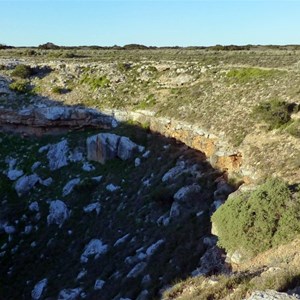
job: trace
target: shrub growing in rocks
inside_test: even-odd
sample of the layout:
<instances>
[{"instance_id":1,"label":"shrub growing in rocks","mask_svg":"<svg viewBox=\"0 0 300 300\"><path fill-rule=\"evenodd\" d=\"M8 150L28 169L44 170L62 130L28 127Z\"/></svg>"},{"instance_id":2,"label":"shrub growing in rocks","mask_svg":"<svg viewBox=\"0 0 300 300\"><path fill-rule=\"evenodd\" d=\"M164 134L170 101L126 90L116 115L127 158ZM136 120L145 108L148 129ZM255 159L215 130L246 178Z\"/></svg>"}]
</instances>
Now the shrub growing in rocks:
<instances>
[{"instance_id":1,"label":"shrub growing in rocks","mask_svg":"<svg viewBox=\"0 0 300 300\"><path fill-rule=\"evenodd\" d=\"M219 240L219 245L224 248L229 252L231 252L238 249L249 254L256 254L277 245L290 241L300 230L299 220L300 218L300 199L299 194L293 194L290 190L286 183L278 179L269 179L262 185L253 192L247 192L231 198L214 213L212 220L216 229Z\"/></svg>"},{"instance_id":2,"label":"shrub growing in rocks","mask_svg":"<svg viewBox=\"0 0 300 300\"><path fill-rule=\"evenodd\" d=\"M30 66L20 64L16 66L12 73L12 76L17 77L24 79L25 79L29 78L32 74L33 72Z\"/></svg>"}]
</instances>

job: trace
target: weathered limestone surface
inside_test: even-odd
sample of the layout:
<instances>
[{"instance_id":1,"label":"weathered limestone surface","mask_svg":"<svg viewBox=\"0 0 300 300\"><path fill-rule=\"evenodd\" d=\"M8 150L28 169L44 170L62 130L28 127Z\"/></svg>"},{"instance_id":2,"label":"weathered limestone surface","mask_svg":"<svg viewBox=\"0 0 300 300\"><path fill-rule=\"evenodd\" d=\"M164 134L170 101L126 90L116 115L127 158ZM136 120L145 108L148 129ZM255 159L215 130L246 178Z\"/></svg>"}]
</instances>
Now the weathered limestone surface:
<instances>
[{"instance_id":1,"label":"weathered limestone surface","mask_svg":"<svg viewBox=\"0 0 300 300\"><path fill-rule=\"evenodd\" d=\"M230 174L235 173L240 173L244 178L244 182L252 181L247 170L244 170L243 163L243 157L242 153L231 147L225 140L223 136L217 136L201 128L196 125L187 123L183 121L177 121L172 119L161 117L156 117L153 112L147 111L137 111L133 112L127 111L120 111L116 110L112 111L107 110L105 113L112 115L120 122L130 120L136 121L142 124L146 123L149 124L150 130L154 132L157 132L167 137L176 139L184 143L188 146L204 153L211 164L217 168L226 171Z\"/></svg>"},{"instance_id":2,"label":"weathered limestone surface","mask_svg":"<svg viewBox=\"0 0 300 300\"><path fill-rule=\"evenodd\" d=\"M55 129L59 132L62 130L75 129L83 128L83 127L108 129L116 126L117 124L114 118L91 109L75 108L59 106L55 106L51 107L33 108L28 108L17 111L10 109L0 109L0 130L26 133L39 135L51 131L52 134Z\"/></svg>"}]
</instances>

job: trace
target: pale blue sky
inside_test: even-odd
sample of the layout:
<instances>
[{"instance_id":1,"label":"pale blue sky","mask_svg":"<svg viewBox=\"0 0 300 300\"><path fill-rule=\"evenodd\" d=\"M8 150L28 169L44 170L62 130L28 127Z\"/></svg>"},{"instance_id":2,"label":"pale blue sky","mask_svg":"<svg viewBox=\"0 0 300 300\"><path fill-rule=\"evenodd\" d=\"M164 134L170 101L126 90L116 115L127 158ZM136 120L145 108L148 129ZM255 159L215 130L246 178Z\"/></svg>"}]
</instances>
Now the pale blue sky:
<instances>
[{"instance_id":1,"label":"pale blue sky","mask_svg":"<svg viewBox=\"0 0 300 300\"><path fill-rule=\"evenodd\" d=\"M201 0L188 1L164 0L138 0L134 1L122 0L96 0L92 1L86 0L37 0L33 1L21 0L0 0L0 43L16 46L35 46L48 42L52 42L59 45L95 45L108 46L134 43L157 46L177 46L228 44L300 44L300 1L278 0L273 1L263 0L252 1L242 0L238 1L216 0L205 1Z\"/></svg>"}]
</instances>

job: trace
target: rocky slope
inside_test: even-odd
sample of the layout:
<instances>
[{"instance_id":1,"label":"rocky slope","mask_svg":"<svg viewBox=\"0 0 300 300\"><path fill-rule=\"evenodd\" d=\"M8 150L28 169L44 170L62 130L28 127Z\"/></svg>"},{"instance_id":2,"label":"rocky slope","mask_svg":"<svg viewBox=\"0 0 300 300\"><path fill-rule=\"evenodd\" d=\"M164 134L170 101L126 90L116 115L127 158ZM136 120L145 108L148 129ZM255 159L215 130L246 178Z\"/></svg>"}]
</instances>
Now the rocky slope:
<instances>
[{"instance_id":1,"label":"rocky slope","mask_svg":"<svg viewBox=\"0 0 300 300\"><path fill-rule=\"evenodd\" d=\"M211 235L210 216L241 183L243 190L263 181L270 175L280 177L292 184L299 183L300 174L299 111L299 69L300 53L273 51L208 52L204 51L124 52L78 52L78 58L55 57L60 51L40 51L34 58L20 51L1 51L0 98L0 127L1 131L0 180L1 211L0 215L1 263L2 268L0 296L10 299L154 299L159 297L176 281L193 276L164 294L165 299L239 299L245 292L243 282L251 283L268 269L261 266L255 272L249 267L231 274L231 266L224 262L226 254L216 246L217 238ZM289 122L280 128L269 130L267 124L253 115L254 107L276 97L294 108L288 112ZM275 285L261 285L261 289L288 290ZM16 71L18 65L26 65L28 75ZM219 277L203 277L220 272L226 274Z\"/></svg>"},{"instance_id":2,"label":"rocky slope","mask_svg":"<svg viewBox=\"0 0 300 300\"><path fill-rule=\"evenodd\" d=\"M7 134L1 134L2 149L0 158L1 170L1 282L1 297L33 299L74 299L78 297L93 299L151 299L179 276L189 275L193 270L203 268L203 273L210 272L199 259L217 242L210 235L209 215L227 196L233 189L222 178L222 174L207 162L204 155L170 139L144 131L135 126L122 125L105 133L98 130L70 133L66 136L24 137ZM126 132L130 137L122 136Z\"/></svg>"}]
</instances>

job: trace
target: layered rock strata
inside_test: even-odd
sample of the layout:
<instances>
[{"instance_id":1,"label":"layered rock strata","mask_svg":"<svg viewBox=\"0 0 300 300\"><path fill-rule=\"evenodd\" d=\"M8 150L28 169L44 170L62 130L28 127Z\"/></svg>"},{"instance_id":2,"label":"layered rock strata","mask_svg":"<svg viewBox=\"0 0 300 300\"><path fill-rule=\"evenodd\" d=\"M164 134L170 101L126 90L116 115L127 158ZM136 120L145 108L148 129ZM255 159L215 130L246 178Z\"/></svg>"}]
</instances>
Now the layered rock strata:
<instances>
[{"instance_id":1,"label":"layered rock strata","mask_svg":"<svg viewBox=\"0 0 300 300\"><path fill-rule=\"evenodd\" d=\"M80 129L81 128L95 128L108 129L116 126L117 125L116 121L112 117L96 111L92 109L74 108L58 106L53 107L29 108L17 111L10 109L0 109L0 130L39 135L49 132L52 133L60 133L63 131Z\"/></svg>"}]
</instances>

